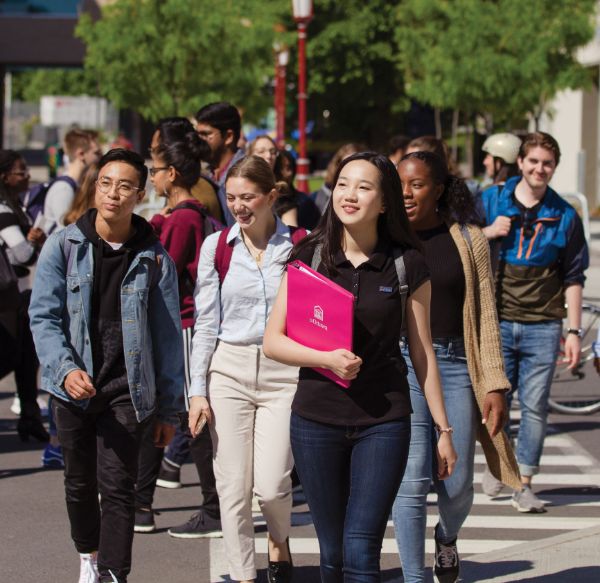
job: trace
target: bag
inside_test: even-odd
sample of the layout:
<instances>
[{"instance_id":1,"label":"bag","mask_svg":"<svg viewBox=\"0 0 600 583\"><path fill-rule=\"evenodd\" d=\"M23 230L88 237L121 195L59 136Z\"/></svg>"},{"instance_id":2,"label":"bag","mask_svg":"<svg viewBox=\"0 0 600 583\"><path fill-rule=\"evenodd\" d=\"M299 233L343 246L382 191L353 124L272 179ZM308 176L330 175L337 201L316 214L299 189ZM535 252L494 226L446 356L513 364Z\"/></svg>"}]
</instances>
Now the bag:
<instances>
[{"instance_id":1,"label":"bag","mask_svg":"<svg viewBox=\"0 0 600 583\"><path fill-rule=\"evenodd\" d=\"M227 237L230 231L231 226L221 231L218 240L215 255L215 268L218 274L221 287L229 269L233 250L233 241L227 243ZM301 241L308 234L306 229L299 227L288 226L292 243L295 245Z\"/></svg>"},{"instance_id":2,"label":"bag","mask_svg":"<svg viewBox=\"0 0 600 583\"><path fill-rule=\"evenodd\" d=\"M0 245L0 292L6 292L14 288L18 289L18 279L14 269L8 258L4 245Z\"/></svg>"},{"instance_id":3,"label":"bag","mask_svg":"<svg viewBox=\"0 0 600 583\"><path fill-rule=\"evenodd\" d=\"M203 219L203 235L204 239L215 232L223 231L224 225L209 214L203 206L190 202L183 202L172 209L171 214L178 210L185 209L192 210L200 214ZM189 273L186 268L180 277L179 286L180 299L186 296L193 295L195 288L195 282Z\"/></svg>"},{"instance_id":4,"label":"bag","mask_svg":"<svg viewBox=\"0 0 600 583\"><path fill-rule=\"evenodd\" d=\"M77 183L69 176L61 176L50 181L39 184L33 187L28 191L20 195L21 203L24 209L31 219L34 224L39 214L43 214L46 196L51 186L60 181L66 182L76 191L78 187Z\"/></svg>"}]
</instances>

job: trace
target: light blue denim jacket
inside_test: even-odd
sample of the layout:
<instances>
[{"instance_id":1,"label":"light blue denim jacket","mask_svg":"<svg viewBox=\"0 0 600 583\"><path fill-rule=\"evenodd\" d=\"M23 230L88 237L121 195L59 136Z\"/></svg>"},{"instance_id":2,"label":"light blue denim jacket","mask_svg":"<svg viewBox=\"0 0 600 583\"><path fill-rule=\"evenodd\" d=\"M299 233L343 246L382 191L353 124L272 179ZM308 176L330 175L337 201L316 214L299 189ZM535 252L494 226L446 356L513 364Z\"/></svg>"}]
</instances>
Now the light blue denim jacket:
<instances>
[{"instance_id":1,"label":"light blue denim jacket","mask_svg":"<svg viewBox=\"0 0 600 583\"><path fill-rule=\"evenodd\" d=\"M124 353L130 393L137 417L140 422L154 412L161 421L177 424L177 413L184 411L184 361L176 270L172 261L158 241L151 246L135 254L120 288ZM42 389L63 400L72 402L85 409L90 399L76 401L70 398L63 387L65 378L72 370L83 369L94 379L90 332L93 277L93 245L77 226L73 224L49 237L43 247L38 261L29 312L33 336L42 371Z\"/></svg>"}]
</instances>

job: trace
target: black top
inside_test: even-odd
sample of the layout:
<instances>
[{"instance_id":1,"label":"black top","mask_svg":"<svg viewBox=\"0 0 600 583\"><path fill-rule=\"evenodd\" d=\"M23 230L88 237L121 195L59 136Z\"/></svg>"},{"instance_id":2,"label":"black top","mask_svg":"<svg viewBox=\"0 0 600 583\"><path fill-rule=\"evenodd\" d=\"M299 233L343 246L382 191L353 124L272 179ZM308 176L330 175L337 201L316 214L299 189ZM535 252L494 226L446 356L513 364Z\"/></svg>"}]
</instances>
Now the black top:
<instances>
[{"instance_id":1,"label":"black top","mask_svg":"<svg viewBox=\"0 0 600 583\"><path fill-rule=\"evenodd\" d=\"M77 225L93 245L94 272L92 292L90 327L94 373L94 386L98 394L110 395L129 394L129 389L123 343L123 336L121 314L121 288L123 280L136 253L146 248L155 242L156 238L150 225L140 217L133 215L132 220L135 231L134 235L118 249L114 249L101 239L95 228L97 209L90 209L77 221Z\"/></svg>"},{"instance_id":2,"label":"black top","mask_svg":"<svg viewBox=\"0 0 600 583\"><path fill-rule=\"evenodd\" d=\"M430 269L432 292L430 314L431 333L433 338L451 338L463 336L463 307L465 295L465 279L463 266L456 246L447 226L443 224L437 228L416 232L424 246L425 258Z\"/></svg>"},{"instance_id":3,"label":"black top","mask_svg":"<svg viewBox=\"0 0 600 583\"><path fill-rule=\"evenodd\" d=\"M355 269L341 251L336 258L337 275L329 278L345 289L354 293L355 299L353 351L364 360L358 376L347 390L310 368L300 368L298 388L291 409L299 415L315 421L337 425L364 426L399 419L411 413L408 383L406 379L406 368L400 352L399 343L401 332L401 298L398 292L398 282L392 248L385 245L379 245L368 260ZM418 251L410 249L404 253L404 257L410 294L430 277L424 258ZM297 258L307 264L311 264L313 249L307 249ZM322 262L318 270L322 275L329 276Z\"/></svg>"}]
</instances>

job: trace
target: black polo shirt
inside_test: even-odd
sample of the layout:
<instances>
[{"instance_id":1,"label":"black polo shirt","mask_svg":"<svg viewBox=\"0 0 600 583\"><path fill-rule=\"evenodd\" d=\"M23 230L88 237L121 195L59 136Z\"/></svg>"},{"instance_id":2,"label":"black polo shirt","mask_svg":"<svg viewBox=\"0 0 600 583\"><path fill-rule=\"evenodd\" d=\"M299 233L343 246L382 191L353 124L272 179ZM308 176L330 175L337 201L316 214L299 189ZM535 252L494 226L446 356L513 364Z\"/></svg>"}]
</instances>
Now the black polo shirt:
<instances>
[{"instance_id":1,"label":"black polo shirt","mask_svg":"<svg viewBox=\"0 0 600 583\"><path fill-rule=\"evenodd\" d=\"M347 390L310 368L300 368L298 389L291 407L294 412L308 419L335 425L364 426L398 419L411 414L411 408L406 373L399 346L402 325L401 300L398 290L398 280L391 246L380 244L368 260L355 268L340 251L336 258L337 275L330 276L322 262L318 271L355 295L353 352L364 360L359 374ZM410 248L404 254L409 290L409 295L430 278L423 254ZM312 249L307 249L297 258L310 266L313 253Z\"/></svg>"}]
</instances>

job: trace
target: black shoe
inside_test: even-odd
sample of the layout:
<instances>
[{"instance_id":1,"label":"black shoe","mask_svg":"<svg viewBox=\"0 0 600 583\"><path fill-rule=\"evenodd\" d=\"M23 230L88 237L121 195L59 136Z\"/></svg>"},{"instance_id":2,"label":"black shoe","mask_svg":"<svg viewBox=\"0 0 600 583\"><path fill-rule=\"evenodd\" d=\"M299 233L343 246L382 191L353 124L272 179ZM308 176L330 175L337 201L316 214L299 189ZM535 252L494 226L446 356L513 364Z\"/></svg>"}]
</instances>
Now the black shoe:
<instances>
[{"instance_id":1,"label":"black shoe","mask_svg":"<svg viewBox=\"0 0 600 583\"><path fill-rule=\"evenodd\" d=\"M49 442L50 437L42 422L41 417L35 416L30 417L28 416L21 416L17 423L17 431L21 441L25 442L29 441L30 436L41 442L45 443Z\"/></svg>"},{"instance_id":2,"label":"black shoe","mask_svg":"<svg viewBox=\"0 0 600 583\"><path fill-rule=\"evenodd\" d=\"M437 583L454 583L458 581L460 569L460 558L457 550L456 539L449 543L442 543L438 541L437 535L439 524L434 529L435 548L434 575L434 581Z\"/></svg>"},{"instance_id":3,"label":"black shoe","mask_svg":"<svg viewBox=\"0 0 600 583\"><path fill-rule=\"evenodd\" d=\"M172 489L182 488L180 477L180 470L181 468L168 461L168 460L164 458L162 460L156 485L160 487Z\"/></svg>"},{"instance_id":4,"label":"black shoe","mask_svg":"<svg viewBox=\"0 0 600 583\"><path fill-rule=\"evenodd\" d=\"M222 537L221 523L220 519L216 519L211 517L202 510L192 516L186 523L169 529L168 533L171 537L188 539L199 538L218 538Z\"/></svg>"},{"instance_id":5,"label":"black shoe","mask_svg":"<svg viewBox=\"0 0 600 583\"><path fill-rule=\"evenodd\" d=\"M269 558L267 573L269 583L291 583L293 575L293 564L289 544L289 537L286 541L288 552L290 559L289 561L271 561Z\"/></svg>"},{"instance_id":6,"label":"black shoe","mask_svg":"<svg viewBox=\"0 0 600 583\"><path fill-rule=\"evenodd\" d=\"M156 527L154 517L154 512L152 508L148 509L144 509L138 508L135 512L134 532L141 533L149 533L155 531Z\"/></svg>"}]
</instances>

